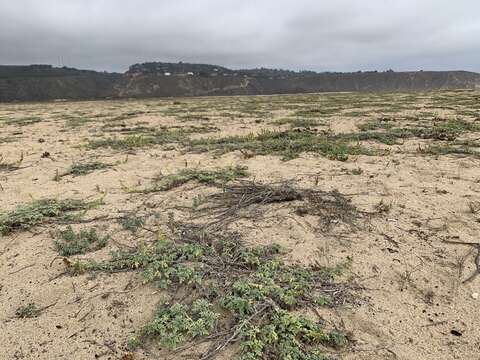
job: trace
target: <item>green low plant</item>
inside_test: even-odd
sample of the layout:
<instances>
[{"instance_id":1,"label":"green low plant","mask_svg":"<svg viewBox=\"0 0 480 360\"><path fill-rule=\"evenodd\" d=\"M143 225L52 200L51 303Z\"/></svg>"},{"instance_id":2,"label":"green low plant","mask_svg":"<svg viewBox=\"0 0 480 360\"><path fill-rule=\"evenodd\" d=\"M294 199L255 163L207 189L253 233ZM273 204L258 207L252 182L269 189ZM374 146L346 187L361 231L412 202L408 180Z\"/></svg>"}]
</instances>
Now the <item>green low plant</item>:
<instances>
[{"instance_id":1,"label":"green low plant","mask_svg":"<svg viewBox=\"0 0 480 360\"><path fill-rule=\"evenodd\" d=\"M277 125L284 125L288 124L289 125L293 128L306 128L315 127L321 124L318 120L310 118L282 118L272 122L272 124Z\"/></svg>"},{"instance_id":2,"label":"green low plant","mask_svg":"<svg viewBox=\"0 0 480 360\"><path fill-rule=\"evenodd\" d=\"M15 314L18 318L22 319L29 318L34 318L39 316L41 312L41 308L40 310L34 303L30 303L25 305L21 306L17 309Z\"/></svg>"},{"instance_id":3,"label":"green low plant","mask_svg":"<svg viewBox=\"0 0 480 360\"><path fill-rule=\"evenodd\" d=\"M219 234L210 234L200 230L180 228L178 232L182 236L176 240L161 239L153 246L142 245L134 252L116 252L110 261L100 262L75 262L69 267L72 274L89 271L102 271L111 272L131 270L140 270L145 283L154 283L173 294L182 291L190 295L181 302L165 303L160 306L153 320L143 327L129 342L129 346L139 346L147 338L156 339L161 346L174 349L185 342L205 338L213 334L216 328L226 328L226 341L238 342L241 350L240 360L260 360L266 357L278 359L326 359L321 350L322 346L342 347L348 343L347 337L339 332L327 331L322 324L299 314L301 309L319 306L333 306L338 302L344 302L347 295L345 287L332 281L349 267L349 262L333 268L306 267L284 263L280 258L281 248L277 245L253 247L246 247ZM330 292L335 287L337 292Z\"/></svg>"},{"instance_id":4,"label":"green low plant","mask_svg":"<svg viewBox=\"0 0 480 360\"><path fill-rule=\"evenodd\" d=\"M423 148L419 148L419 152L423 154L435 155L439 156L440 155L458 155L467 156L480 157L480 152L470 147L466 146L456 146L451 144L439 145L435 145L433 144Z\"/></svg>"},{"instance_id":5,"label":"green low plant","mask_svg":"<svg viewBox=\"0 0 480 360\"><path fill-rule=\"evenodd\" d=\"M371 122L358 126L363 131L356 133L352 133L340 134L336 137L349 141L364 141L368 140L375 141L389 145L397 144L399 140L403 139L416 138L439 140L446 140L450 141L454 140L460 135L467 132L475 132L480 131L479 126L461 119L438 119L429 126L420 126L394 127L391 123L379 120L380 121ZM380 129L383 131L372 131Z\"/></svg>"},{"instance_id":6,"label":"green low plant","mask_svg":"<svg viewBox=\"0 0 480 360\"><path fill-rule=\"evenodd\" d=\"M67 199L62 200L52 199L40 199L27 204L18 205L15 210L8 212L0 213L0 234L7 235L15 231L27 230L49 219L67 218L71 213L89 209L100 204L100 201L90 202L86 202L81 200Z\"/></svg>"},{"instance_id":7,"label":"green low plant","mask_svg":"<svg viewBox=\"0 0 480 360\"><path fill-rule=\"evenodd\" d=\"M153 137L141 135L132 135L122 138L110 138L95 140L91 140L87 143L86 147L90 149L107 148L111 148L117 150L126 150L155 145L155 140Z\"/></svg>"},{"instance_id":8,"label":"green low plant","mask_svg":"<svg viewBox=\"0 0 480 360\"><path fill-rule=\"evenodd\" d=\"M368 121L368 122L356 126L362 131L370 131L382 129L385 130L391 129L394 125L394 119L386 118L380 118L380 119Z\"/></svg>"},{"instance_id":9,"label":"green low plant","mask_svg":"<svg viewBox=\"0 0 480 360\"><path fill-rule=\"evenodd\" d=\"M110 148L117 150L130 150L138 148L182 142L188 140L188 134L202 132L211 131L211 128L205 127L199 128L193 127L191 128L181 128L163 129L149 134L131 135L120 138L110 138L95 140L90 140L86 145L87 149Z\"/></svg>"},{"instance_id":10,"label":"green low plant","mask_svg":"<svg viewBox=\"0 0 480 360\"><path fill-rule=\"evenodd\" d=\"M276 308L269 314L268 325L262 326L253 326L248 323L242 331L242 335L244 339L240 346L242 354L240 360L261 360L265 358L265 354L275 354L275 359L290 360L327 360L328 358L319 350L314 348L315 345L324 345L339 348L345 346L348 341L344 334L333 332L326 332L323 327L301 316L299 316L285 310Z\"/></svg>"},{"instance_id":11,"label":"green low plant","mask_svg":"<svg viewBox=\"0 0 480 360\"><path fill-rule=\"evenodd\" d=\"M226 183L233 180L249 176L249 174L246 167L240 166L234 166L236 167L228 166L230 167L218 168L210 170L196 169L183 169L173 174L163 176L156 180L151 187L141 190L136 190L135 192L149 193L159 191L167 191L180 186L191 181L196 181L203 184L218 186L224 185Z\"/></svg>"},{"instance_id":12,"label":"green low plant","mask_svg":"<svg viewBox=\"0 0 480 360\"><path fill-rule=\"evenodd\" d=\"M97 170L107 169L111 167L112 167L112 165L96 161L92 162L76 163L72 165L71 165L69 169L64 173L60 176L64 176L71 175L75 177L77 176L81 176L86 175L93 172Z\"/></svg>"},{"instance_id":13,"label":"green low plant","mask_svg":"<svg viewBox=\"0 0 480 360\"><path fill-rule=\"evenodd\" d=\"M54 243L59 255L68 257L73 255L84 254L87 252L99 250L107 244L109 236L99 237L95 228L85 229L81 229L77 234L70 225L64 230L59 231L58 238Z\"/></svg>"},{"instance_id":14,"label":"green low plant","mask_svg":"<svg viewBox=\"0 0 480 360\"><path fill-rule=\"evenodd\" d=\"M299 110L294 113L295 116L302 117L317 117L321 116L325 117L332 116L332 115L340 113L342 109L338 107L317 107L313 108L307 108Z\"/></svg>"},{"instance_id":15,"label":"green low plant","mask_svg":"<svg viewBox=\"0 0 480 360\"><path fill-rule=\"evenodd\" d=\"M361 175L363 173L363 169L359 168L354 168L356 169L353 169L349 172L353 175Z\"/></svg>"},{"instance_id":16,"label":"green low plant","mask_svg":"<svg viewBox=\"0 0 480 360\"><path fill-rule=\"evenodd\" d=\"M96 120L93 118L89 118L81 116L70 115L62 118L65 120L65 126L73 128L79 127L87 124Z\"/></svg>"},{"instance_id":17,"label":"green low plant","mask_svg":"<svg viewBox=\"0 0 480 360\"><path fill-rule=\"evenodd\" d=\"M212 331L220 315L213 310L213 305L204 299L197 299L190 305L176 303L172 305L167 303L161 306L157 311L153 320L143 328L141 335L156 338L161 346L173 349L188 340L209 335Z\"/></svg>"},{"instance_id":18,"label":"green low plant","mask_svg":"<svg viewBox=\"0 0 480 360\"><path fill-rule=\"evenodd\" d=\"M4 122L9 125L26 126L38 123L42 121L42 118L35 116L25 116L27 117L15 118L11 118Z\"/></svg>"},{"instance_id":19,"label":"green low plant","mask_svg":"<svg viewBox=\"0 0 480 360\"><path fill-rule=\"evenodd\" d=\"M264 131L259 134L252 134L244 136L234 136L217 139L204 139L192 140L189 148L193 151L215 151L219 154L222 154L237 150L250 152L256 155L266 155L277 154L282 155L284 160L289 160L297 157L304 152L312 152L320 154L334 160L338 160L342 161L347 160L349 155L370 154L373 152L359 145L352 145L350 139L347 140L326 134L307 131L298 131L290 130L285 132L273 131Z\"/></svg>"}]
</instances>

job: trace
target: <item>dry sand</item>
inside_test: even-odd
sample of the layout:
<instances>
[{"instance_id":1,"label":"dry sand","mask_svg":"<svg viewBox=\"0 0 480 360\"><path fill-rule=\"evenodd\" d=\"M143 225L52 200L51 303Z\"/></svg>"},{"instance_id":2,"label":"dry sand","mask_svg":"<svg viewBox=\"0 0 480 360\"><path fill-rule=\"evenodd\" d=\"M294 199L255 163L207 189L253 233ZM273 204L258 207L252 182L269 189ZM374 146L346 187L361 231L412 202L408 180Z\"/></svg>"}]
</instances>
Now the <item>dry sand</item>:
<instances>
[{"instance_id":1,"label":"dry sand","mask_svg":"<svg viewBox=\"0 0 480 360\"><path fill-rule=\"evenodd\" d=\"M18 170L0 172L0 212L10 211L19 204L42 198L104 199L105 205L89 212L85 217L116 216L133 209L154 210L164 215L164 209L177 204L191 205L193 197L210 191L191 183L167 192L144 196L125 190L145 185L158 173L169 174L186 167L210 168L231 165L245 165L258 181L294 180L301 186L341 192L350 196L354 204L367 211L373 211L380 202L387 205L387 212L373 218L368 225L346 233L324 233L315 228L315 217L282 216L282 208L267 218L250 220L242 228L247 242L254 244L278 243L288 249L287 261L333 265L352 256L352 278L363 289L358 291L358 305L322 311L327 321L338 324L349 334L352 345L334 355L343 359L480 359L480 276L467 283L462 283L475 269L475 247L449 244L444 241L480 242L480 213L471 212L469 205L480 201L480 160L478 156L428 155L416 151L433 141L412 138L391 146L370 142L368 146L390 150L389 154L374 156L351 156L344 162L330 160L317 154L307 153L287 162L274 155L246 157L238 151L217 156L211 153L188 153L180 144L148 147L128 151L108 149L89 150L81 146L91 139L122 135L106 132L104 125L161 127L207 125L218 128L216 132L191 135L197 137L241 135L266 129L287 129L288 125L275 125L270 121L282 118L301 108L341 98L340 108L328 116L318 115L322 125L318 128L341 132L357 131L356 125L381 117L403 118L407 115L420 118L403 120L409 122L456 115L465 110L477 113L462 116L472 122L480 118L478 92L453 92L409 95L340 94L164 100L14 104L0 104L0 152L4 162L13 162L24 156ZM170 355L151 346L128 355L125 345L128 339L149 320L165 295L152 285L143 285L135 272L75 276L62 275L65 267L53 244L54 230L63 226L45 223L30 230L0 237L0 359L177 359L180 355ZM141 239L131 236L113 221L79 225L75 228L94 225L112 237L107 247L79 258L108 259L110 251L122 244L134 247ZM116 165L112 168L94 172L85 176L55 178L75 162L97 160ZM39 317L22 319L15 316L17 309L28 302L44 308ZM387 104L383 107L356 104L369 99ZM447 109L434 97L448 98L454 105ZM408 100L407 109L384 110ZM365 114L358 116L345 116L361 107ZM460 100L465 98L476 99L477 108ZM40 121L20 126L21 119ZM237 112L239 106L257 109ZM465 138L475 139L475 134L463 134ZM233 349L222 357L230 358ZM184 354L197 356L193 350Z\"/></svg>"}]
</instances>

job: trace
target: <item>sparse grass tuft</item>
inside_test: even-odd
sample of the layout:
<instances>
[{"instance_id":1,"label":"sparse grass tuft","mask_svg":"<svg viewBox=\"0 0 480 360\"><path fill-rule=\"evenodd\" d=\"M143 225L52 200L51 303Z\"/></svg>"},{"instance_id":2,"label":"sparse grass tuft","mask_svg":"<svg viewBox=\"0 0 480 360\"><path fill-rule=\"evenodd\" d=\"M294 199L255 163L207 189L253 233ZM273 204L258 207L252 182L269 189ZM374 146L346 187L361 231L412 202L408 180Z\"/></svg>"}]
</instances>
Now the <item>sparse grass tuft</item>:
<instances>
[{"instance_id":1,"label":"sparse grass tuft","mask_svg":"<svg viewBox=\"0 0 480 360\"><path fill-rule=\"evenodd\" d=\"M369 122L358 126L362 131L358 133L341 134L337 137L347 140L354 141L360 141L371 140L380 142L389 145L397 144L399 139L418 138L449 141L455 140L460 135L467 132L471 132L480 131L480 127L472 123L459 119L434 119L432 126L420 126L398 127L393 127L388 118L384 118L377 121ZM384 131L374 131L381 129Z\"/></svg>"},{"instance_id":2,"label":"sparse grass tuft","mask_svg":"<svg viewBox=\"0 0 480 360\"><path fill-rule=\"evenodd\" d=\"M363 169L359 168L354 168L356 169L353 169L349 172L353 175L361 175L363 173Z\"/></svg>"},{"instance_id":3,"label":"sparse grass tuft","mask_svg":"<svg viewBox=\"0 0 480 360\"><path fill-rule=\"evenodd\" d=\"M116 138L112 138L89 141L86 148L95 149L108 147L117 150L129 150L137 148L174 143L187 139L184 132L177 130L171 130L158 133L153 136L141 135L131 135L120 139Z\"/></svg>"},{"instance_id":4,"label":"sparse grass tuft","mask_svg":"<svg viewBox=\"0 0 480 360\"><path fill-rule=\"evenodd\" d=\"M188 140L188 134L208 132L215 130L210 127L192 127L188 128L182 128L164 129L147 134L137 134L131 135L121 138L109 138L97 140L90 140L85 146L90 149L107 148L111 148L117 150L130 150L138 148L176 143L182 142Z\"/></svg>"},{"instance_id":5,"label":"sparse grass tuft","mask_svg":"<svg viewBox=\"0 0 480 360\"><path fill-rule=\"evenodd\" d=\"M118 223L122 226L123 229L128 231L132 233L133 234L137 233L141 227L145 224L145 219L144 217L140 217L133 214L130 214L118 219Z\"/></svg>"},{"instance_id":6,"label":"sparse grass tuft","mask_svg":"<svg viewBox=\"0 0 480 360\"><path fill-rule=\"evenodd\" d=\"M480 201L471 201L473 202L469 202L468 205L470 213L475 214L479 213L480 211Z\"/></svg>"},{"instance_id":7,"label":"sparse grass tuft","mask_svg":"<svg viewBox=\"0 0 480 360\"><path fill-rule=\"evenodd\" d=\"M238 166L230 167L218 168L210 170L192 169L183 169L176 173L161 177L155 181L153 185L149 188L141 190L136 190L136 192L148 193L160 191L167 191L191 181L196 181L200 183L217 186L221 186L230 181L249 176L249 174L246 167Z\"/></svg>"},{"instance_id":8,"label":"sparse grass tuft","mask_svg":"<svg viewBox=\"0 0 480 360\"><path fill-rule=\"evenodd\" d=\"M8 119L8 120L4 122L9 125L26 126L38 123L42 121L43 120L39 117L35 116L28 116L26 117L18 118L14 118Z\"/></svg>"},{"instance_id":9,"label":"sparse grass tuft","mask_svg":"<svg viewBox=\"0 0 480 360\"><path fill-rule=\"evenodd\" d=\"M19 166L23 161L24 156L22 151L19 161L13 162L8 162L4 161L3 156L4 155L0 155L0 171L13 171L19 169Z\"/></svg>"},{"instance_id":10,"label":"sparse grass tuft","mask_svg":"<svg viewBox=\"0 0 480 360\"><path fill-rule=\"evenodd\" d=\"M348 111L342 114L342 116L353 117L364 117L368 116L369 112L367 111L351 110L353 111Z\"/></svg>"},{"instance_id":11,"label":"sparse grass tuft","mask_svg":"<svg viewBox=\"0 0 480 360\"><path fill-rule=\"evenodd\" d=\"M317 108L303 109L299 110L294 113L295 116L302 117L320 117L318 116L326 117L331 116L335 114L339 114L340 113L342 109L341 108L333 107L329 108L323 107L315 107Z\"/></svg>"},{"instance_id":12,"label":"sparse grass tuft","mask_svg":"<svg viewBox=\"0 0 480 360\"><path fill-rule=\"evenodd\" d=\"M95 228L86 229L82 229L76 234L70 225L64 230L59 231L58 238L54 243L58 253L62 256L69 256L83 254L87 252L95 251L105 247L110 236L99 237Z\"/></svg>"},{"instance_id":13,"label":"sparse grass tuft","mask_svg":"<svg viewBox=\"0 0 480 360\"><path fill-rule=\"evenodd\" d=\"M15 210L8 212L0 213L0 234L7 235L13 232L18 231L27 230L47 220L52 220L58 218L65 218L72 212L86 210L98 204L98 202L94 202L90 203L79 200L68 199L64 200L50 199L35 200L32 203L19 205Z\"/></svg>"},{"instance_id":14,"label":"sparse grass tuft","mask_svg":"<svg viewBox=\"0 0 480 360\"><path fill-rule=\"evenodd\" d=\"M438 129L444 129L444 130L452 133L459 134L466 132L473 132L480 131L480 126L476 124L469 122L459 118L451 118L449 119L434 119L434 127Z\"/></svg>"},{"instance_id":15,"label":"sparse grass tuft","mask_svg":"<svg viewBox=\"0 0 480 360\"><path fill-rule=\"evenodd\" d=\"M0 137L0 144L4 143L8 143L16 141L15 140L15 139L11 137Z\"/></svg>"},{"instance_id":16,"label":"sparse grass tuft","mask_svg":"<svg viewBox=\"0 0 480 360\"><path fill-rule=\"evenodd\" d=\"M22 306L17 309L15 314L18 318L22 319L29 318L34 318L39 316L41 312L41 308L40 310L34 303L30 303Z\"/></svg>"},{"instance_id":17,"label":"sparse grass tuft","mask_svg":"<svg viewBox=\"0 0 480 360\"><path fill-rule=\"evenodd\" d=\"M65 125L68 127L74 128L82 126L94 121L94 119L84 117L80 116L76 116L72 115L73 116L66 116L65 119L66 120Z\"/></svg>"},{"instance_id":18,"label":"sparse grass tuft","mask_svg":"<svg viewBox=\"0 0 480 360\"><path fill-rule=\"evenodd\" d=\"M238 150L251 153L255 155L273 155L278 154L282 156L284 160L290 160L297 157L304 152L311 152L320 154L334 160L346 161L350 155L367 154L373 154L371 151L359 145L352 145L347 141L330 136L325 134L308 131L297 131L291 130L286 132L268 131L264 131L257 135L252 134L245 136L235 136L216 139L206 139L192 140L190 144L190 149L194 151L214 151L221 154Z\"/></svg>"},{"instance_id":19,"label":"sparse grass tuft","mask_svg":"<svg viewBox=\"0 0 480 360\"><path fill-rule=\"evenodd\" d=\"M111 138L96 140L91 140L86 144L87 148L92 149L107 148L111 148L117 150L128 150L143 147L155 145L154 138L141 135L131 135L121 139L115 138Z\"/></svg>"},{"instance_id":20,"label":"sparse grass tuft","mask_svg":"<svg viewBox=\"0 0 480 360\"><path fill-rule=\"evenodd\" d=\"M424 148L419 148L418 150L420 153L434 155L454 155L471 156L480 157L480 152L477 151L469 147L461 146L455 146L451 144L447 144L443 145L430 145Z\"/></svg>"},{"instance_id":21,"label":"sparse grass tuft","mask_svg":"<svg viewBox=\"0 0 480 360\"><path fill-rule=\"evenodd\" d=\"M75 177L78 176L83 176L93 172L97 170L107 169L112 167L112 165L96 161L95 162L81 163L76 163L74 164L64 173L60 176L66 176L71 175Z\"/></svg>"},{"instance_id":22,"label":"sparse grass tuft","mask_svg":"<svg viewBox=\"0 0 480 360\"><path fill-rule=\"evenodd\" d=\"M386 130L390 129L395 125L391 123L395 121L395 119L382 117L384 118L381 118L376 120L372 120L357 126L361 131L370 131L382 129Z\"/></svg>"},{"instance_id":23,"label":"sparse grass tuft","mask_svg":"<svg viewBox=\"0 0 480 360\"><path fill-rule=\"evenodd\" d=\"M375 205L375 209L377 213L389 213L391 210L393 206L393 204L391 203L387 203L382 199L380 202Z\"/></svg>"},{"instance_id":24,"label":"sparse grass tuft","mask_svg":"<svg viewBox=\"0 0 480 360\"><path fill-rule=\"evenodd\" d=\"M288 124L293 128L306 128L315 127L321 124L318 120L313 119L309 118L282 118L272 122L272 124L277 125L284 125Z\"/></svg>"}]
</instances>

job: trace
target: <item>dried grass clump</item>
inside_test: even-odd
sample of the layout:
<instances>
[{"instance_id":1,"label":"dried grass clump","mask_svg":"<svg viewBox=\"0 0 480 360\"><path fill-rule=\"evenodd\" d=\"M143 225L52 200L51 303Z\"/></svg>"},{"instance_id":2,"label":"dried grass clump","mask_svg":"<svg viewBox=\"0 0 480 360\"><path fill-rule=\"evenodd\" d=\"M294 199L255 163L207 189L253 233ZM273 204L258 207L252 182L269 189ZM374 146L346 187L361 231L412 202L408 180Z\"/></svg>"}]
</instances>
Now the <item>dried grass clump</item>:
<instances>
[{"instance_id":1,"label":"dried grass clump","mask_svg":"<svg viewBox=\"0 0 480 360\"><path fill-rule=\"evenodd\" d=\"M222 192L207 196L203 201L198 217L209 217L210 221L206 227L217 226L222 226L244 217L261 217L266 210L263 206L268 204L290 202L299 202L298 206L294 207L296 214L301 216L310 215L318 217L321 225L324 230L337 223L341 223L353 226L358 219L363 218L366 213L361 211L354 206L349 199L337 191L327 191L297 188L289 181L267 184L259 183L252 181L240 181L225 185Z\"/></svg>"}]
</instances>

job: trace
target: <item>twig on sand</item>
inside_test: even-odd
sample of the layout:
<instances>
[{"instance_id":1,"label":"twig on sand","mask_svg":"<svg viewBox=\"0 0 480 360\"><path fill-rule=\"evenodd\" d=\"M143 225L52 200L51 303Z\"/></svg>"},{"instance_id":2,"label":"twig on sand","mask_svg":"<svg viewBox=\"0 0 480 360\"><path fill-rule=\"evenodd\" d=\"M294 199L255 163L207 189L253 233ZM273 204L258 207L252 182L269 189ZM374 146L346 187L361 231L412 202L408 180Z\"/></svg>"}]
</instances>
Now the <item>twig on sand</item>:
<instances>
[{"instance_id":1,"label":"twig on sand","mask_svg":"<svg viewBox=\"0 0 480 360\"><path fill-rule=\"evenodd\" d=\"M10 273L8 274L11 275L15 274L21 271L34 266L36 264L34 263L32 264L30 264L23 267L17 270Z\"/></svg>"},{"instance_id":2,"label":"twig on sand","mask_svg":"<svg viewBox=\"0 0 480 360\"><path fill-rule=\"evenodd\" d=\"M474 261L476 268L474 272L466 279L461 282L464 284L473 281L479 274L480 276L480 243L462 242L444 240L445 243L457 245L463 245L470 246L476 249L477 251Z\"/></svg>"}]
</instances>

